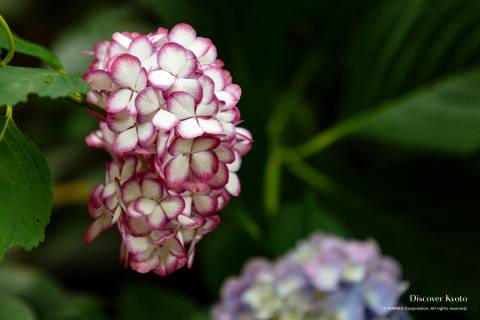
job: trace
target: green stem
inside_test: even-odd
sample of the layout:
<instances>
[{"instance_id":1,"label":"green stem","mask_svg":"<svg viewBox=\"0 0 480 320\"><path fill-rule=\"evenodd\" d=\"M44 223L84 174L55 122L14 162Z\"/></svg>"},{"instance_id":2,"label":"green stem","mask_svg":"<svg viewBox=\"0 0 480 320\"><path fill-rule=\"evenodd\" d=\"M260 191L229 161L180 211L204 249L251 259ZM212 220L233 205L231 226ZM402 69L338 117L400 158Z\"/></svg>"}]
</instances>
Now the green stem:
<instances>
[{"instance_id":1,"label":"green stem","mask_svg":"<svg viewBox=\"0 0 480 320\"><path fill-rule=\"evenodd\" d=\"M79 106L99 114L103 116L105 116L105 110L95 105L86 102L82 95L79 93L73 93L68 96L69 100L75 103Z\"/></svg>"},{"instance_id":2,"label":"green stem","mask_svg":"<svg viewBox=\"0 0 480 320\"><path fill-rule=\"evenodd\" d=\"M325 192L330 192L334 188L334 184L328 177L311 166L295 155L294 151L284 150L284 155L286 167L296 176L320 191Z\"/></svg>"},{"instance_id":3,"label":"green stem","mask_svg":"<svg viewBox=\"0 0 480 320\"><path fill-rule=\"evenodd\" d=\"M372 119L377 116L378 113L385 110L381 108L373 111L363 113L341 122L334 126L321 132L306 142L295 148L295 153L301 158L305 158L321 151L328 147L340 139L357 130Z\"/></svg>"},{"instance_id":4,"label":"green stem","mask_svg":"<svg viewBox=\"0 0 480 320\"><path fill-rule=\"evenodd\" d=\"M14 42L13 35L7 23L3 17L4 16L0 15L0 25L5 32L7 37L9 47L9 51L5 57L0 63L1 66L5 66L9 64L13 57L15 52L15 44Z\"/></svg>"},{"instance_id":5,"label":"green stem","mask_svg":"<svg viewBox=\"0 0 480 320\"><path fill-rule=\"evenodd\" d=\"M278 211L279 205L280 191L281 175L282 161L281 154L281 150L279 146L275 145L271 149L269 153L266 165L265 173L264 190L264 202L265 210L267 215L272 216Z\"/></svg>"},{"instance_id":6,"label":"green stem","mask_svg":"<svg viewBox=\"0 0 480 320\"><path fill-rule=\"evenodd\" d=\"M5 118L6 118L4 126L0 134L0 143L3 139L5 134L8 127L8 125L11 119L12 119L13 109L11 105L7 105L6 108L6 113Z\"/></svg>"}]
</instances>

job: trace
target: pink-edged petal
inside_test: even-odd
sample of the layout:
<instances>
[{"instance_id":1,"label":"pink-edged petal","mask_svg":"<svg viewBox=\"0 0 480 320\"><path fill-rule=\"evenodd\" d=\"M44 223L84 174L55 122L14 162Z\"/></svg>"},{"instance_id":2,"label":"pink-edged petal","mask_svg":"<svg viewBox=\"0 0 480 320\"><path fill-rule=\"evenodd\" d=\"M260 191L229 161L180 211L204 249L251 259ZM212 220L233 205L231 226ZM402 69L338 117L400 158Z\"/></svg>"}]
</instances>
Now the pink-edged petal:
<instances>
[{"instance_id":1,"label":"pink-edged petal","mask_svg":"<svg viewBox=\"0 0 480 320\"><path fill-rule=\"evenodd\" d=\"M202 96L202 89L201 85L199 81L195 79L185 79L179 78L181 79L177 79L173 85L169 90L169 92L186 92L193 96L198 102Z\"/></svg>"},{"instance_id":2,"label":"pink-edged petal","mask_svg":"<svg viewBox=\"0 0 480 320\"><path fill-rule=\"evenodd\" d=\"M108 128L115 132L119 133L131 127L135 124L136 120L136 116L130 115L125 109L125 111L114 114L108 114L106 121L107 121Z\"/></svg>"},{"instance_id":3,"label":"pink-edged petal","mask_svg":"<svg viewBox=\"0 0 480 320\"><path fill-rule=\"evenodd\" d=\"M216 116L217 120L218 120L225 123L232 123L236 122L239 118L240 114L239 115L239 110L236 108L235 107L219 112Z\"/></svg>"},{"instance_id":4,"label":"pink-edged petal","mask_svg":"<svg viewBox=\"0 0 480 320\"><path fill-rule=\"evenodd\" d=\"M175 82L175 76L171 74L171 73L164 70L154 70L149 72L148 77L149 82L155 87L159 89L164 90L169 89Z\"/></svg>"},{"instance_id":5,"label":"pink-edged petal","mask_svg":"<svg viewBox=\"0 0 480 320\"><path fill-rule=\"evenodd\" d=\"M168 249L171 254L177 257L181 258L186 257L186 254L185 249L182 244L178 239L174 238L168 240L164 243L164 247Z\"/></svg>"},{"instance_id":6,"label":"pink-edged petal","mask_svg":"<svg viewBox=\"0 0 480 320\"><path fill-rule=\"evenodd\" d=\"M112 39L114 40L125 49L129 47L132 41L133 40L122 33L118 32L116 32L112 35Z\"/></svg>"},{"instance_id":7,"label":"pink-edged petal","mask_svg":"<svg viewBox=\"0 0 480 320\"><path fill-rule=\"evenodd\" d=\"M110 95L106 103L106 111L112 113L117 113L128 109L130 104L131 104L134 92L129 89L125 88L117 91Z\"/></svg>"},{"instance_id":8,"label":"pink-edged petal","mask_svg":"<svg viewBox=\"0 0 480 320\"><path fill-rule=\"evenodd\" d=\"M212 119L198 118L198 124L203 131L209 134L216 135L222 134L223 132L223 127L219 121L215 119Z\"/></svg>"},{"instance_id":9,"label":"pink-edged petal","mask_svg":"<svg viewBox=\"0 0 480 320\"><path fill-rule=\"evenodd\" d=\"M141 64L139 59L129 54L121 54L114 60L110 69L111 75L112 80L119 85L125 87L132 89L136 87L137 81L141 76L142 72Z\"/></svg>"},{"instance_id":10,"label":"pink-edged petal","mask_svg":"<svg viewBox=\"0 0 480 320\"><path fill-rule=\"evenodd\" d=\"M175 237L176 235L176 230L168 229L163 229L161 230L153 230L150 235L153 243L156 245L161 245L166 241Z\"/></svg>"},{"instance_id":11,"label":"pink-edged petal","mask_svg":"<svg viewBox=\"0 0 480 320\"><path fill-rule=\"evenodd\" d=\"M225 88L224 90L229 92L235 96L237 100L239 100L241 96L242 90L241 92L241 87L237 84L228 84Z\"/></svg>"},{"instance_id":12,"label":"pink-edged petal","mask_svg":"<svg viewBox=\"0 0 480 320\"><path fill-rule=\"evenodd\" d=\"M147 72L148 73L153 70L158 68L157 62L158 58L158 54L157 53L153 53L150 57L142 61L142 65L143 67Z\"/></svg>"},{"instance_id":13,"label":"pink-edged petal","mask_svg":"<svg viewBox=\"0 0 480 320\"><path fill-rule=\"evenodd\" d=\"M199 62L202 64L211 64L215 62L217 57L217 50L215 46L215 45L212 44L208 49L206 53L199 58Z\"/></svg>"},{"instance_id":14,"label":"pink-edged petal","mask_svg":"<svg viewBox=\"0 0 480 320\"><path fill-rule=\"evenodd\" d=\"M139 212L144 215L148 215L152 213L153 210L157 203L157 202L151 199L147 198L141 198L136 200L135 199L134 206L136 211Z\"/></svg>"},{"instance_id":15,"label":"pink-edged petal","mask_svg":"<svg viewBox=\"0 0 480 320\"><path fill-rule=\"evenodd\" d=\"M188 47L188 49L192 51L195 54L197 58L199 58L206 54L209 48L212 44L211 40L207 38L201 37L197 37Z\"/></svg>"},{"instance_id":16,"label":"pink-edged petal","mask_svg":"<svg viewBox=\"0 0 480 320\"><path fill-rule=\"evenodd\" d=\"M170 131L173 128L179 123L179 120L171 113L163 109L160 109L155 115L152 120L153 124L159 129L160 129L166 132Z\"/></svg>"},{"instance_id":17,"label":"pink-edged petal","mask_svg":"<svg viewBox=\"0 0 480 320\"><path fill-rule=\"evenodd\" d=\"M112 85L112 82L109 75L106 71L102 70L94 70L87 72L83 77L84 81L90 86L91 90L101 91L106 90L110 90Z\"/></svg>"},{"instance_id":18,"label":"pink-edged petal","mask_svg":"<svg viewBox=\"0 0 480 320\"><path fill-rule=\"evenodd\" d=\"M227 166L228 170L232 172L235 172L239 170L241 166L242 160L242 158L239 152L238 151L234 151L234 160L232 163L228 163Z\"/></svg>"},{"instance_id":19,"label":"pink-edged petal","mask_svg":"<svg viewBox=\"0 0 480 320\"><path fill-rule=\"evenodd\" d=\"M225 91L218 91L220 92L216 92L215 95L219 100L225 102L226 107L229 107L227 108L234 106L238 101L238 100L234 95L229 92Z\"/></svg>"},{"instance_id":20,"label":"pink-edged petal","mask_svg":"<svg viewBox=\"0 0 480 320\"><path fill-rule=\"evenodd\" d=\"M240 181L237 174L232 172L230 172L228 181L225 187L228 192L233 196L239 196L241 189Z\"/></svg>"},{"instance_id":21,"label":"pink-edged petal","mask_svg":"<svg viewBox=\"0 0 480 320\"><path fill-rule=\"evenodd\" d=\"M213 100L210 103L206 104L201 103L197 105L196 109L195 110L195 114L200 117L205 117L214 115L218 110L218 105L217 101Z\"/></svg>"},{"instance_id":22,"label":"pink-edged petal","mask_svg":"<svg viewBox=\"0 0 480 320\"><path fill-rule=\"evenodd\" d=\"M138 138L140 142L144 144L152 140L156 133L155 126L150 122L146 122L148 123L144 123L137 126Z\"/></svg>"},{"instance_id":23,"label":"pink-edged petal","mask_svg":"<svg viewBox=\"0 0 480 320\"><path fill-rule=\"evenodd\" d=\"M151 199L160 199L163 195L164 192L161 180L157 179L147 178L148 179L144 179L141 185L141 191L143 195L143 196L147 197Z\"/></svg>"},{"instance_id":24,"label":"pink-edged petal","mask_svg":"<svg viewBox=\"0 0 480 320\"><path fill-rule=\"evenodd\" d=\"M197 137L201 136L204 132L204 131L199 125L197 119L193 118L189 118L191 119L184 120L179 123L176 128L177 133L183 138L188 139L196 138Z\"/></svg>"},{"instance_id":25,"label":"pink-edged petal","mask_svg":"<svg viewBox=\"0 0 480 320\"><path fill-rule=\"evenodd\" d=\"M216 138L212 137L199 137L194 140L192 147L191 145L191 150L193 153L215 149L220 143L220 140Z\"/></svg>"},{"instance_id":26,"label":"pink-edged petal","mask_svg":"<svg viewBox=\"0 0 480 320\"><path fill-rule=\"evenodd\" d=\"M158 229L164 226L167 222L167 218L162 208L158 205L157 204L154 208L153 212L147 217L149 225L153 228Z\"/></svg>"},{"instance_id":27,"label":"pink-edged petal","mask_svg":"<svg viewBox=\"0 0 480 320\"><path fill-rule=\"evenodd\" d=\"M152 88L148 87L139 93L135 100L136 109L139 114L143 115L147 115L159 109L165 103L162 96L161 97L161 92L158 92ZM162 101L160 101L159 96L160 96Z\"/></svg>"},{"instance_id":28,"label":"pink-edged petal","mask_svg":"<svg viewBox=\"0 0 480 320\"><path fill-rule=\"evenodd\" d=\"M194 142L190 139L188 139L176 138L172 143L168 150L170 154L175 155L175 156L192 152L192 147ZM215 138L210 138L213 139Z\"/></svg>"},{"instance_id":29,"label":"pink-edged petal","mask_svg":"<svg viewBox=\"0 0 480 320\"><path fill-rule=\"evenodd\" d=\"M84 242L88 244L89 243L96 239L101 232L106 229L111 225L111 216L106 215L101 217L97 219L88 226L87 231L84 237Z\"/></svg>"},{"instance_id":30,"label":"pink-edged petal","mask_svg":"<svg viewBox=\"0 0 480 320\"><path fill-rule=\"evenodd\" d=\"M137 130L135 127L133 127L129 129L120 133L117 137L114 143L113 147L114 151L119 153L123 153L131 151L136 147L138 143L138 139Z\"/></svg>"},{"instance_id":31,"label":"pink-edged petal","mask_svg":"<svg viewBox=\"0 0 480 320\"><path fill-rule=\"evenodd\" d=\"M189 46L195 41L196 37L196 33L193 27L189 25L184 23L180 23L180 24L175 25L170 31L168 36L170 41L177 43L185 47Z\"/></svg>"},{"instance_id":32,"label":"pink-edged petal","mask_svg":"<svg viewBox=\"0 0 480 320\"><path fill-rule=\"evenodd\" d=\"M166 43L160 50L158 57L158 63L161 69L165 70L174 75L185 78L191 75L194 71L196 67L196 60L192 52L190 55L185 48L180 45L176 43Z\"/></svg>"},{"instance_id":33,"label":"pink-edged petal","mask_svg":"<svg viewBox=\"0 0 480 320\"><path fill-rule=\"evenodd\" d=\"M128 49L128 53L140 59L140 61L146 60L148 58L154 53L155 48L154 46L147 37L143 36L139 36L132 41Z\"/></svg>"},{"instance_id":34,"label":"pink-edged petal","mask_svg":"<svg viewBox=\"0 0 480 320\"><path fill-rule=\"evenodd\" d=\"M191 169L194 176L200 179L205 180L209 179L213 177L217 171L219 166L218 159L215 153L211 151L203 151L192 154L191 161Z\"/></svg>"},{"instance_id":35,"label":"pink-edged petal","mask_svg":"<svg viewBox=\"0 0 480 320\"><path fill-rule=\"evenodd\" d=\"M205 75L206 75L212 79L215 85L215 91L222 91L225 86L227 82L226 80L226 76L225 72L221 68L215 67L211 67L204 70Z\"/></svg>"},{"instance_id":36,"label":"pink-edged petal","mask_svg":"<svg viewBox=\"0 0 480 320\"><path fill-rule=\"evenodd\" d=\"M144 216L145 215L141 212L137 211L135 204L135 201L134 201L128 205L126 209L126 213L128 217L133 218L140 218ZM132 233L133 234L136 236L140 236L138 234Z\"/></svg>"},{"instance_id":37,"label":"pink-edged petal","mask_svg":"<svg viewBox=\"0 0 480 320\"><path fill-rule=\"evenodd\" d=\"M197 196L193 196L193 205L196 211L201 214L204 215L209 215L215 212L217 208L217 200L215 197L211 197L206 195L201 195Z\"/></svg>"},{"instance_id":38,"label":"pink-edged petal","mask_svg":"<svg viewBox=\"0 0 480 320\"><path fill-rule=\"evenodd\" d=\"M221 162L229 164L234 162L235 160L235 154L233 150L224 143L221 143L214 151L217 155L218 158Z\"/></svg>"},{"instance_id":39,"label":"pink-edged petal","mask_svg":"<svg viewBox=\"0 0 480 320\"><path fill-rule=\"evenodd\" d=\"M219 168L215 175L208 183L211 188L217 189L222 188L227 184L229 177L229 172L225 164L221 163L220 162L219 167Z\"/></svg>"},{"instance_id":40,"label":"pink-edged petal","mask_svg":"<svg viewBox=\"0 0 480 320\"><path fill-rule=\"evenodd\" d=\"M142 237L148 235L150 231L150 228L146 217L142 215L139 215L141 216L131 218L131 217L127 218L124 220L127 226L128 226L129 232L132 235L136 237Z\"/></svg>"},{"instance_id":41,"label":"pink-edged petal","mask_svg":"<svg viewBox=\"0 0 480 320\"><path fill-rule=\"evenodd\" d=\"M178 118L176 119L182 120L196 116L195 115L195 101L193 96L185 92L176 92L171 94L167 101L167 110L173 114Z\"/></svg>"},{"instance_id":42,"label":"pink-edged petal","mask_svg":"<svg viewBox=\"0 0 480 320\"><path fill-rule=\"evenodd\" d=\"M171 196L162 200L160 205L168 218L172 219L176 217L180 214L181 214L185 206L185 203L182 197L175 196Z\"/></svg>"},{"instance_id":43,"label":"pink-edged petal","mask_svg":"<svg viewBox=\"0 0 480 320\"><path fill-rule=\"evenodd\" d=\"M130 157L125 158L124 162L121 167L121 169L119 173L119 180L122 182L126 180L132 176L134 174L137 167L137 158L133 156L128 156Z\"/></svg>"},{"instance_id":44,"label":"pink-edged petal","mask_svg":"<svg viewBox=\"0 0 480 320\"><path fill-rule=\"evenodd\" d=\"M167 154L169 148L173 139L174 135L173 130L169 133L164 132L160 130L159 130L157 138L157 148L156 152L159 159L163 159Z\"/></svg>"},{"instance_id":45,"label":"pink-edged petal","mask_svg":"<svg viewBox=\"0 0 480 320\"><path fill-rule=\"evenodd\" d=\"M148 239L144 237L137 237L130 235L126 235L125 240L126 247L128 252L133 254L145 252L149 247Z\"/></svg>"},{"instance_id":46,"label":"pink-edged petal","mask_svg":"<svg viewBox=\"0 0 480 320\"><path fill-rule=\"evenodd\" d=\"M136 179L130 179L121 186L121 198L124 203L128 203L141 197L142 195L141 188Z\"/></svg>"},{"instance_id":47,"label":"pink-edged petal","mask_svg":"<svg viewBox=\"0 0 480 320\"><path fill-rule=\"evenodd\" d=\"M134 271L141 273L147 273L157 268L160 262L158 255L154 254L152 256L145 260L138 262L130 261L130 265Z\"/></svg>"},{"instance_id":48,"label":"pink-edged petal","mask_svg":"<svg viewBox=\"0 0 480 320\"><path fill-rule=\"evenodd\" d=\"M202 89L202 98L201 103L203 104L207 104L211 103L214 97L214 85L215 87L213 80L209 77L205 75L203 75L197 80L200 82Z\"/></svg>"},{"instance_id":49,"label":"pink-edged petal","mask_svg":"<svg viewBox=\"0 0 480 320\"><path fill-rule=\"evenodd\" d=\"M146 70L142 68L138 77L133 88L135 90L138 92L146 88L148 77L147 79L147 74Z\"/></svg>"},{"instance_id":50,"label":"pink-edged petal","mask_svg":"<svg viewBox=\"0 0 480 320\"><path fill-rule=\"evenodd\" d=\"M168 162L165 168L166 182L169 187L177 187L187 180L188 177L190 164L189 163L189 157L183 155L179 155L172 159Z\"/></svg>"}]
</instances>

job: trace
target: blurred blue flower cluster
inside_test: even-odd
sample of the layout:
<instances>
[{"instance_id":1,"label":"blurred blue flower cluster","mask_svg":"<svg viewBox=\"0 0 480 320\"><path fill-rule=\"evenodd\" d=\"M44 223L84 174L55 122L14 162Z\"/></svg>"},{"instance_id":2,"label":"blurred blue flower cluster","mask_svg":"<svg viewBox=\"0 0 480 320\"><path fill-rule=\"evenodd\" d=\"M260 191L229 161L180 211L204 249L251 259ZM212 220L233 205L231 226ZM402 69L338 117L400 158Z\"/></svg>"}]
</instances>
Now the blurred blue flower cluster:
<instances>
[{"instance_id":1,"label":"blurred blue flower cluster","mask_svg":"<svg viewBox=\"0 0 480 320\"><path fill-rule=\"evenodd\" d=\"M407 289L407 283L401 280L401 270L397 262L388 257L382 256L376 241L347 241L334 236L323 234L314 234L308 239L300 243L294 250L272 263L263 259L254 259L247 264L241 276L227 280L223 288L221 302L212 309L212 316L216 320L265 319L298 319L353 320L410 319L408 313L401 311L390 311L398 304L400 295Z\"/></svg>"}]
</instances>

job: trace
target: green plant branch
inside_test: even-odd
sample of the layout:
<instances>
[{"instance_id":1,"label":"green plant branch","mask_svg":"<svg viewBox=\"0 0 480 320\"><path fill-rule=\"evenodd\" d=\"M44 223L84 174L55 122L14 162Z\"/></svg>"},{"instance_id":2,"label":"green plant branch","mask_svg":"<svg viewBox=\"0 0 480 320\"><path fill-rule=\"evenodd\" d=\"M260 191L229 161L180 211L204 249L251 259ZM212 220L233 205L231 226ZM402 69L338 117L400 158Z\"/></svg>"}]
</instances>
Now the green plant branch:
<instances>
[{"instance_id":1,"label":"green plant branch","mask_svg":"<svg viewBox=\"0 0 480 320\"><path fill-rule=\"evenodd\" d=\"M383 112L385 108L380 108L372 111L368 111L343 121L321 132L306 142L295 148L294 151L299 158L305 158L321 151L328 147L337 141L360 128L366 123L378 115L378 113Z\"/></svg>"},{"instance_id":2,"label":"green plant branch","mask_svg":"<svg viewBox=\"0 0 480 320\"><path fill-rule=\"evenodd\" d=\"M4 16L0 15L0 25L5 32L7 37L9 49L7 54L3 60L0 63L1 66L5 66L9 64L13 57L15 52L15 43L13 37L13 35L7 23L3 17Z\"/></svg>"},{"instance_id":3,"label":"green plant branch","mask_svg":"<svg viewBox=\"0 0 480 320\"><path fill-rule=\"evenodd\" d=\"M106 116L105 110L95 105L91 104L87 102L86 101L83 95L79 93L73 93L68 96L68 99L73 102L79 106L91 111L92 111L102 116Z\"/></svg>"},{"instance_id":4,"label":"green plant branch","mask_svg":"<svg viewBox=\"0 0 480 320\"><path fill-rule=\"evenodd\" d=\"M0 134L0 142L3 140L5 133L8 127L8 125L12 118L13 113L13 109L11 105L7 105L6 107L6 111L5 118L6 118L4 126Z\"/></svg>"},{"instance_id":5,"label":"green plant branch","mask_svg":"<svg viewBox=\"0 0 480 320\"><path fill-rule=\"evenodd\" d=\"M276 146L272 146L268 154L266 165L264 180L264 205L266 212L267 216L272 216L278 211L280 194L281 174L282 165L281 150L279 146L275 145Z\"/></svg>"},{"instance_id":6,"label":"green plant branch","mask_svg":"<svg viewBox=\"0 0 480 320\"><path fill-rule=\"evenodd\" d=\"M300 158L295 155L295 151L291 150L284 149L283 156L285 160L285 164L288 169L295 175L318 190L326 193L331 192L334 188L334 183L324 174L316 169L305 162Z\"/></svg>"}]
</instances>

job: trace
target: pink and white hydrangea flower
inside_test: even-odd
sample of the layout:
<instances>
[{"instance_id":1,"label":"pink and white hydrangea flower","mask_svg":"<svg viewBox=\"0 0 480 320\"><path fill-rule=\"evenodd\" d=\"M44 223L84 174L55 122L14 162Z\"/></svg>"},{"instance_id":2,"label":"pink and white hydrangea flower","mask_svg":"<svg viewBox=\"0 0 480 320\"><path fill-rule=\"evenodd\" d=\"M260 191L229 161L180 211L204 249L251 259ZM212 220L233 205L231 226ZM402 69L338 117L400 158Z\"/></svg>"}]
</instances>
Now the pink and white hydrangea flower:
<instances>
[{"instance_id":1,"label":"pink and white hydrangea flower","mask_svg":"<svg viewBox=\"0 0 480 320\"><path fill-rule=\"evenodd\" d=\"M237 174L243 157L251 148L252 138L248 130L236 127L240 120L240 112L237 105L241 95L240 87L233 83L230 73L223 68L223 62L217 59L217 49L210 39L198 36L190 25L181 23L169 30L162 28L146 35L133 32L115 32L110 40L97 43L91 53L94 58L83 78L91 89L87 95L87 101L105 110L105 116L99 116L100 127L86 138L87 145L103 149L112 154L113 160L108 166L106 182L93 190L89 205L89 213L94 220L87 230L85 241L90 243L104 230L116 224L122 237L121 258L125 264L138 272L154 272L160 275L166 275L184 266L192 267L196 244L207 234L213 231L221 220L217 212L225 207L232 196L239 196L240 182Z\"/></svg>"}]
</instances>

